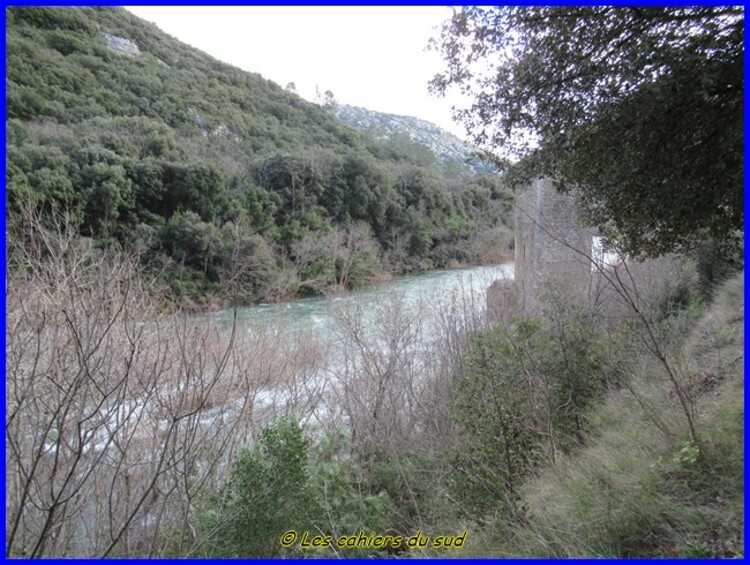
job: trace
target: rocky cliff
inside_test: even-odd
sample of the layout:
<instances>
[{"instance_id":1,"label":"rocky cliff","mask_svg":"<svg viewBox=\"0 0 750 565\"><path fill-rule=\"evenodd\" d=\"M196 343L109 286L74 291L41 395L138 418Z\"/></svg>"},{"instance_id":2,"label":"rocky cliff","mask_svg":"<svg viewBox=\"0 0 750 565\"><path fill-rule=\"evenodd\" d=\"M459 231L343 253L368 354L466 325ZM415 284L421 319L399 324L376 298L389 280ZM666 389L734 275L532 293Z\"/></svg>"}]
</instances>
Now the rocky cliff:
<instances>
[{"instance_id":1,"label":"rocky cliff","mask_svg":"<svg viewBox=\"0 0 750 565\"><path fill-rule=\"evenodd\" d=\"M428 147L435 155L440 163L444 165L452 161L456 161L467 164L476 172L490 174L495 171L478 157L478 150L433 123L414 117L389 114L343 104L331 104L326 107L340 120L346 124L380 138L389 138L399 134L406 134L414 141Z\"/></svg>"}]
</instances>

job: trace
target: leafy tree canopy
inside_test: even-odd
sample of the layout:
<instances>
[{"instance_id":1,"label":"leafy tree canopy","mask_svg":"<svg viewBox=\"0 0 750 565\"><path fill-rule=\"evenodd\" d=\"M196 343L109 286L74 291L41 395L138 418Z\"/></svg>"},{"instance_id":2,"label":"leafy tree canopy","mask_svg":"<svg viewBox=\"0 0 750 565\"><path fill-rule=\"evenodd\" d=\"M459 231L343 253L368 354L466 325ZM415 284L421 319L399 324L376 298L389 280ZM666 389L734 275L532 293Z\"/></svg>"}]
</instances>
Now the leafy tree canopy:
<instances>
[{"instance_id":1,"label":"leafy tree canopy","mask_svg":"<svg viewBox=\"0 0 750 565\"><path fill-rule=\"evenodd\" d=\"M742 7L706 6L698 7L541 7L461 8L444 26L436 43L448 67L431 81L432 91L440 93L457 86L474 99L470 107L455 111L476 142L524 158L515 169L516 173L548 175L557 180L559 188L578 187L584 216L625 251L642 257L683 250L707 235L719 238L737 237L743 225L743 45L744 15Z\"/></svg>"}]
</instances>

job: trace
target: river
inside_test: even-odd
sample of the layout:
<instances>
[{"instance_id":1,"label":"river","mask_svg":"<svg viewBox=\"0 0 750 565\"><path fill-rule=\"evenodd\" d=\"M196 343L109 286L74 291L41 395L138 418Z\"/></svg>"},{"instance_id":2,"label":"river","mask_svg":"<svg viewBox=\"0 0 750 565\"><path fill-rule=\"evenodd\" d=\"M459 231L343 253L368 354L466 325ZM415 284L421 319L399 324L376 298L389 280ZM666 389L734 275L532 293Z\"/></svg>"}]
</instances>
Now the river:
<instances>
[{"instance_id":1,"label":"river","mask_svg":"<svg viewBox=\"0 0 750 565\"><path fill-rule=\"evenodd\" d=\"M333 422L351 421L352 413L361 409L367 411L373 399L388 391L414 390L434 380L436 374L450 373L466 342L467 335L486 326L486 295L488 287L499 278L513 278L514 263L450 270L438 270L397 278L392 281L331 298L321 297L241 308L237 310L238 347L246 359L252 357L251 380L258 383L252 394L256 421L266 423L282 413L292 413L306 421L314 420L325 426ZM227 332L233 325L234 309L204 315Z\"/></svg>"},{"instance_id":2,"label":"river","mask_svg":"<svg viewBox=\"0 0 750 565\"><path fill-rule=\"evenodd\" d=\"M424 273L399 277L391 281L331 298L317 297L278 303L266 303L238 309L237 316L239 326L251 332L259 330L281 332L312 330L319 336L329 335L333 333L337 324L333 312L344 303L367 312L387 296L399 295L408 305L414 305L421 301L428 300L434 305L447 305L458 297L476 302L479 308L486 304L486 289L497 279L514 277L514 264L510 263L450 270L435 270ZM213 320L223 326L231 326L234 313L231 309L210 314Z\"/></svg>"},{"instance_id":3,"label":"river","mask_svg":"<svg viewBox=\"0 0 750 565\"><path fill-rule=\"evenodd\" d=\"M449 383L468 334L485 325L486 290L495 279L513 277L513 264L454 270L441 270L410 276L334 298L315 298L277 304L263 304L238 310L236 327L232 310L203 314L188 320L165 318L153 324L138 322L126 327L139 339L135 367L110 390L91 378L80 406L63 397L61 407L73 406L72 416L54 416L33 449L27 450L45 465L65 465L67 490L80 492L72 502L76 518L66 530L70 551L84 554L121 527L127 527L130 544L152 539L164 516L179 516L201 485L221 483L239 450L254 442L265 427L280 415L293 415L306 426L306 432L319 439L349 431L364 439L417 438L420 431L431 430L432 437L451 395ZM31 406L15 441L36 441L39 418L36 405ZM95 362L92 367L119 367Z\"/></svg>"}]
</instances>

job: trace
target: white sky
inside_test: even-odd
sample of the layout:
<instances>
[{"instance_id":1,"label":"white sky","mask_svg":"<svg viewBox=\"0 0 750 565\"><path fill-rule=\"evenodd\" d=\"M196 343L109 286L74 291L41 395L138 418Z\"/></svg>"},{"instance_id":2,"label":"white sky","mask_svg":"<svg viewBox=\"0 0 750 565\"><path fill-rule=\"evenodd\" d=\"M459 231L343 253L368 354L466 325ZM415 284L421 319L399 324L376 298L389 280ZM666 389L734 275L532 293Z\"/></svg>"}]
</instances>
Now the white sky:
<instances>
[{"instance_id":1,"label":"white sky","mask_svg":"<svg viewBox=\"0 0 750 565\"><path fill-rule=\"evenodd\" d=\"M451 104L461 105L460 99L442 99L427 93L427 81L444 68L439 55L435 51L426 52L428 39L437 36L439 24L451 16L451 8L436 6L313 6L179 7L139 6L126 9L180 40L241 69L258 73L283 87L294 81L300 96L314 100L316 86L323 92L330 89L338 102L384 112L418 117L432 122L464 139L464 129L450 119Z\"/></svg>"}]
</instances>

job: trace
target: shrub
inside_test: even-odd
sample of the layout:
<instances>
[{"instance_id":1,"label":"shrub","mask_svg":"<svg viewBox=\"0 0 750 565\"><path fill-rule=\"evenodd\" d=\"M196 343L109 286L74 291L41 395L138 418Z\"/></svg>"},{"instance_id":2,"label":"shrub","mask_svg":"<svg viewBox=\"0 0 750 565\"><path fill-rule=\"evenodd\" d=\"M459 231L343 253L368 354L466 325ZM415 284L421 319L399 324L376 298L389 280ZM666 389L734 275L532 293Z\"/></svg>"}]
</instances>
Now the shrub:
<instances>
[{"instance_id":1,"label":"shrub","mask_svg":"<svg viewBox=\"0 0 750 565\"><path fill-rule=\"evenodd\" d=\"M368 534L373 531L383 534L393 526L396 519L397 509L393 501L386 491L373 486L361 467L350 454L350 446L343 433L333 432L326 435L314 448L312 474L316 491L324 511L325 521L320 523L320 529L330 534L336 539L343 535L353 535L363 531ZM376 555L383 551L374 549L361 549L355 550L347 548L345 557Z\"/></svg>"},{"instance_id":2,"label":"shrub","mask_svg":"<svg viewBox=\"0 0 750 565\"><path fill-rule=\"evenodd\" d=\"M539 411L533 407L534 398L523 370L523 361L501 328L493 328L479 335L468 357L465 368L455 380L456 398L453 412L460 439L457 447L449 454L455 470L448 487L469 513L480 516L492 508L498 508L505 514L515 512L518 485L535 463L539 436L531 430L538 429L540 422Z\"/></svg>"},{"instance_id":3,"label":"shrub","mask_svg":"<svg viewBox=\"0 0 750 565\"><path fill-rule=\"evenodd\" d=\"M498 326L478 335L463 369L454 382L456 393L453 415L460 439L451 456L455 471L452 482L454 494L465 504L468 511L481 514L493 508L505 516L517 516L517 490L520 483L536 465L545 459L554 462L559 452L567 452L581 443L587 410L594 400L601 397L606 387L604 343L595 323L595 311L574 301L563 292L545 293L544 319L515 319L509 328Z\"/></svg>"},{"instance_id":4,"label":"shrub","mask_svg":"<svg viewBox=\"0 0 750 565\"><path fill-rule=\"evenodd\" d=\"M240 452L233 465L230 478L221 495L220 513L215 520L214 555L224 557L272 557L281 555L283 550L279 541L281 534L290 529L299 531L310 530L320 520L321 507L310 479L308 456L310 441L294 419L283 418L273 425L264 429L259 444Z\"/></svg>"}]
</instances>

